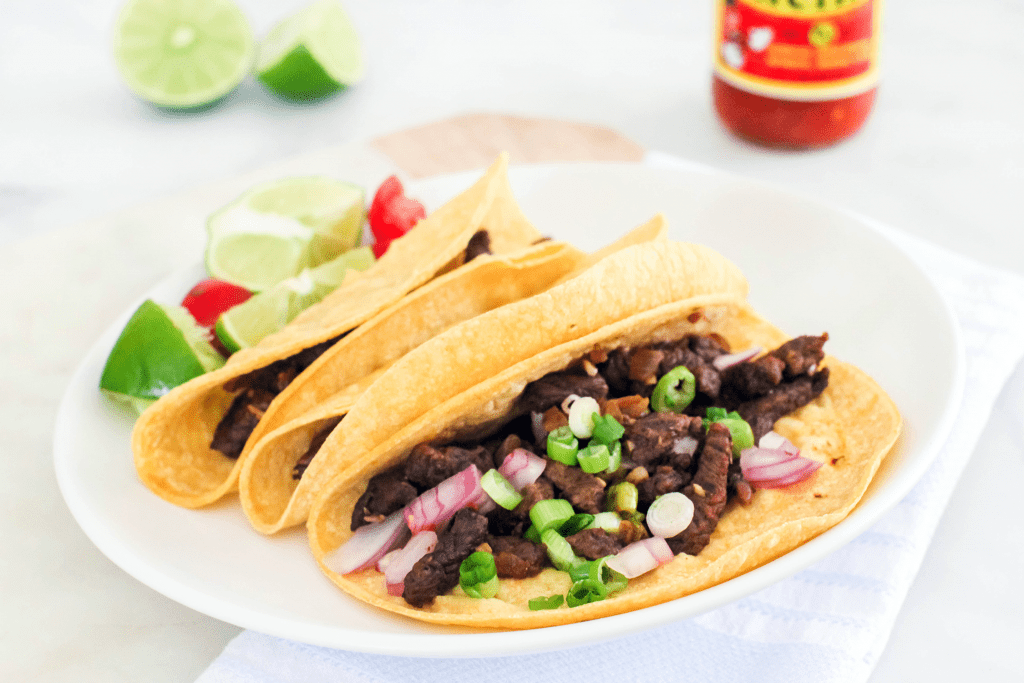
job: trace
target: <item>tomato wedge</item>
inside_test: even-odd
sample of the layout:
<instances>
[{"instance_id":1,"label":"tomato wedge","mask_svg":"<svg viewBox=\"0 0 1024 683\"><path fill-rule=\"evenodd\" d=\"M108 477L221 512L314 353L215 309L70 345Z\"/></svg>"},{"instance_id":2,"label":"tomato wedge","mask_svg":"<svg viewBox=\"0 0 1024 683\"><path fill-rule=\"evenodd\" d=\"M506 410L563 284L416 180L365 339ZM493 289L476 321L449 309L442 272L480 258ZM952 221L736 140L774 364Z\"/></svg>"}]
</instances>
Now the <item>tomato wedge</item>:
<instances>
[{"instance_id":1,"label":"tomato wedge","mask_svg":"<svg viewBox=\"0 0 1024 683\"><path fill-rule=\"evenodd\" d=\"M426 216L425 208L419 201L405 196L403 186L398 178L392 175L382 183L375 194L368 212L368 222L375 239L372 246L375 257L380 258L387 250L392 240L402 236L420 220Z\"/></svg>"},{"instance_id":2,"label":"tomato wedge","mask_svg":"<svg viewBox=\"0 0 1024 683\"><path fill-rule=\"evenodd\" d=\"M229 309L249 299L253 295L250 291L240 286L218 279L209 278L200 282L192 288L184 298L181 305L189 311L200 326L210 329L214 327L219 316Z\"/></svg>"}]
</instances>

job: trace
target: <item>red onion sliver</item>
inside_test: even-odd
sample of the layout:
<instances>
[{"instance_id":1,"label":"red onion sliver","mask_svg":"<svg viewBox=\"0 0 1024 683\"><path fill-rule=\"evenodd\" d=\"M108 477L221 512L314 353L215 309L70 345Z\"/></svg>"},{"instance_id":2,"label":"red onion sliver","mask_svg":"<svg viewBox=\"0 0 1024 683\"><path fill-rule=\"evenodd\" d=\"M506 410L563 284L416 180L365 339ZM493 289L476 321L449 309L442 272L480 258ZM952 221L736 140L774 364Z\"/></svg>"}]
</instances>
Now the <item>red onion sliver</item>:
<instances>
[{"instance_id":1,"label":"red onion sliver","mask_svg":"<svg viewBox=\"0 0 1024 683\"><path fill-rule=\"evenodd\" d=\"M406 530L403 511L399 511L389 516L383 521L362 526L341 546L326 557L325 562L330 569L340 574L345 574L372 566L391 549Z\"/></svg>"},{"instance_id":2,"label":"red onion sliver","mask_svg":"<svg viewBox=\"0 0 1024 683\"><path fill-rule=\"evenodd\" d=\"M523 448L517 448L507 455L498 470L512 485L518 491L527 485L535 482L542 474L546 466L546 460Z\"/></svg>"},{"instance_id":3,"label":"red onion sliver","mask_svg":"<svg viewBox=\"0 0 1024 683\"><path fill-rule=\"evenodd\" d=\"M801 457L801 469L796 469L789 475L775 479L758 482L757 484L759 488L782 488L799 482L805 480L821 467L821 463Z\"/></svg>"},{"instance_id":4,"label":"red onion sliver","mask_svg":"<svg viewBox=\"0 0 1024 683\"><path fill-rule=\"evenodd\" d=\"M376 566L377 571L384 573L389 565L390 565L401 552L401 548L399 548L388 552L377 561Z\"/></svg>"},{"instance_id":5,"label":"red onion sliver","mask_svg":"<svg viewBox=\"0 0 1024 683\"><path fill-rule=\"evenodd\" d=\"M386 584L391 592L391 587L400 584L404 584L404 579L413 566L425 555L433 550L437 542L437 535L434 531L426 530L415 534L388 565L384 572Z\"/></svg>"},{"instance_id":6,"label":"red onion sliver","mask_svg":"<svg viewBox=\"0 0 1024 683\"><path fill-rule=\"evenodd\" d=\"M793 455L799 455L799 450L791 441L774 431L770 431L762 436L757 445L762 448L777 449L785 451Z\"/></svg>"},{"instance_id":7,"label":"red onion sliver","mask_svg":"<svg viewBox=\"0 0 1024 683\"><path fill-rule=\"evenodd\" d=\"M674 556L665 539L661 537L652 537L632 543L607 560L607 566L631 579L646 573L665 563L672 561Z\"/></svg>"},{"instance_id":8,"label":"red onion sliver","mask_svg":"<svg viewBox=\"0 0 1024 683\"><path fill-rule=\"evenodd\" d=\"M745 479L761 488L778 488L802 481L808 477L821 466L819 462L778 449L754 447L743 451L740 458L741 470Z\"/></svg>"},{"instance_id":9,"label":"red onion sliver","mask_svg":"<svg viewBox=\"0 0 1024 683\"><path fill-rule=\"evenodd\" d=\"M402 511L410 530L415 534L425 529L433 529L440 523L449 519L459 510L477 500L484 493L480 482L481 475L476 465L471 465L464 470L443 481L435 487L425 492L415 499Z\"/></svg>"},{"instance_id":10,"label":"red onion sliver","mask_svg":"<svg viewBox=\"0 0 1024 683\"><path fill-rule=\"evenodd\" d=\"M732 366L751 359L763 351L763 347L755 346L740 352L725 354L718 356L712 360L712 364L717 370L722 371Z\"/></svg>"}]
</instances>

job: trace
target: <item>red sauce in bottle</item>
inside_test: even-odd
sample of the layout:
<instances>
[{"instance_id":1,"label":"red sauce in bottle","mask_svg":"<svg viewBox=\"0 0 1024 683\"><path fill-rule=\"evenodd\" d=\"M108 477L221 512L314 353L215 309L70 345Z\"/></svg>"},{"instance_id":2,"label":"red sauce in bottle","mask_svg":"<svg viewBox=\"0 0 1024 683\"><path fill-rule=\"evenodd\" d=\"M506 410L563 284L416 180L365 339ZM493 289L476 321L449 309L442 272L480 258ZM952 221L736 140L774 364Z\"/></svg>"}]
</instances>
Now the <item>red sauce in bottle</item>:
<instances>
[{"instance_id":1,"label":"red sauce in bottle","mask_svg":"<svg viewBox=\"0 0 1024 683\"><path fill-rule=\"evenodd\" d=\"M743 139L766 146L803 149L829 146L854 134L870 115L877 88L881 0L717 0L717 25L713 97L717 113L724 126Z\"/></svg>"}]
</instances>

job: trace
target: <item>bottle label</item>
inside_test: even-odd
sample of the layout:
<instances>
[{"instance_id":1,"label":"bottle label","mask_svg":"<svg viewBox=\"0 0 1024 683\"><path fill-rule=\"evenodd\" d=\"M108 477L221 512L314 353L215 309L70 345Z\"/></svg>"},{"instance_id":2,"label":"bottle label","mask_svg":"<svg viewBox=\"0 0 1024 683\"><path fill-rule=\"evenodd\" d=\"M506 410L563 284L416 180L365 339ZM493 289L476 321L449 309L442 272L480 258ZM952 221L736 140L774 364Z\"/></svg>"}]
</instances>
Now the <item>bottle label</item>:
<instances>
[{"instance_id":1,"label":"bottle label","mask_svg":"<svg viewBox=\"0 0 1024 683\"><path fill-rule=\"evenodd\" d=\"M757 94L789 100L829 100L857 95L876 86L878 78L878 54L882 0L716 0L717 24L714 62L716 74L731 85Z\"/></svg>"}]
</instances>

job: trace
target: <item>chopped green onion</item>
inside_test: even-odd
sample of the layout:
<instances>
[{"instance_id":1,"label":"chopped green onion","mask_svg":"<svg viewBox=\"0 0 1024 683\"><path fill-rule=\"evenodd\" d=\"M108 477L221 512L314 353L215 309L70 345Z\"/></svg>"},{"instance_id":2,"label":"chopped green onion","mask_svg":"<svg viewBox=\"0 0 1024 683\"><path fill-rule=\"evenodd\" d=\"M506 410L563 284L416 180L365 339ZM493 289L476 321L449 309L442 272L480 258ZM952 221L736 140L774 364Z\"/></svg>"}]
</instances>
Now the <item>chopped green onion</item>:
<instances>
[{"instance_id":1,"label":"chopped green onion","mask_svg":"<svg viewBox=\"0 0 1024 683\"><path fill-rule=\"evenodd\" d=\"M577 464L577 453L579 449L579 442L568 426L562 426L549 433L547 439L547 454L549 458L560 462L566 465L573 466Z\"/></svg>"},{"instance_id":2,"label":"chopped green onion","mask_svg":"<svg viewBox=\"0 0 1024 683\"><path fill-rule=\"evenodd\" d=\"M541 541L546 545L549 558L556 569L563 571L567 571L586 561L576 555L568 541L553 529L547 529L541 532Z\"/></svg>"},{"instance_id":3,"label":"chopped green onion","mask_svg":"<svg viewBox=\"0 0 1024 683\"><path fill-rule=\"evenodd\" d=\"M636 485L627 481L623 481L611 487L606 497L606 506L611 511L621 513L635 513L639 502L639 494Z\"/></svg>"},{"instance_id":4,"label":"chopped green onion","mask_svg":"<svg viewBox=\"0 0 1024 683\"><path fill-rule=\"evenodd\" d=\"M591 524L588 528L600 528L613 533L618 531L622 521L621 517L615 512L609 512L596 513Z\"/></svg>"},{"instance_id":5,"label":"chopped green onion","mask_svg":"<svg viewBox=\"0 0 1024 683\"><path fill-rule=\"evenodd\" d=\"M608 594L608 590L601 581L589 578L574 583L570 589L566 597L566 604L570 607L574 607L593 602L599 601L605 599Z\"/></svg>"},{"instance_id":6,"label":"chopped green onion","mask_svg":"<svg viewBox=\"0 0 1024 683\"><path fill-rule=\"evenodd\" d=\"M707 430L711 424L717 422L726 426L730 431L734 456L738 458L742 450L755 446L753 433L750 426L736 410L727 412L724 408L712 406L707 408L703 426Z\"/></svg>"},{"instance_id":7,"label":"chopped green onion","mask_svg":"<svg viewBox=\"0 0 1024 683\"><path fill-rule=\"evenodd\" d=\"M740 454L743 450L754 446L754 438L752 429L748 423L741 418L734 418L730 417L716 421L725 426L729 429L731 435L733 455L738 458Z\"/></svg>"},{"instance_id":8,"label":"chopped green onion","mask_svg":"<svg viewBox=\"0 0 1024 683\"><path fill-rule=\"evenodd\" d=\"M494 558L492 554L486 552L478 551L473 553L462 562L459 569L459 583L465 593L471 597L478 598L491 598L497 593L499 586Z\"/></svg>"},{"instance_id":9,"label":"chopped green onion","mask_svg":"<svg viewBox=\"0 0 1024 683\"><path fill-rule=\"evenodd\" d=\"M570 502L562 499L541 500L534 504L529 513L531 521L539 533L543 533L546 529L558 527L572 517L575 513Z\"/></svg>"},{"instance_id":10,"label":"chopped green onion","mask_svg":"<svg viewBox=\"0 0 1024 683\"><path fill-rule=\"evenodd\" d=\"M606 470L610 462L610 453L607 445L590 443L587 447L580 450L577 455L579 466L583 471L592 474Z\"/></svg>"},{"instance_id":11,"label":"chopped green onion","mask_svg":"<svg viewBox=\"0 0 1024 683\"><path fill-rule=\"evenodd\" d=\"M607 473L613 473L617 471L621 465L622 459L622 449L620 441L614 441L609 446L609 464L606 470Z\"/></svg>"},{"instance_id":12,"label":"chopped green onion","mask_svg":"<svg viewBox=\"0 0 1024 683\"><path fill-rule=\"evenodd\" d=\"M540 533L536 527L531 524L524 533L523 536L526 539L531 541L535 543L541 543Z\"/></svg>"},{"instance_id":13,"label":"chopped green onion","mask_svg":"<svg viewBox=\"0 0 1024 683\"><path fill-rule=\"evenodd\" d=\"M628 584L628 579L623 575L607 566L607 560L609 556L605 556L585 563L569 571L570 577L574 583L588 578L599 580L605 587L609 594L624 589Z\"/></svg>"},{"instance_id":14,"label":"chopped green onion","mask_svg":"<svg viewBox=\"0 0 1024 683\"><path fill-rule=\"evenodd\" d=\"M595 515L584 513L579 513L574 515L557 528L558 533L564 537L570 536L590 526L594 519Z\"/></svg>"},{"instance_id":15,"label":"chopped green onion","mask_svg":"<svg viewBox=\"0 0 1024 683\"><path fill-rule=\"evenodd\" d=\"M535 611L542 610L555 609L561 606L564 601L564 596L560 594L556 594L550 596L534 598L529 600L528 603L529 609Z\"/></svg>"},{"instance_id":16,"label":"chopped green onion","mask_svg":"<svg viewBox=\"0 0 1024 683\"><path fill-rule=\"evenodd\" d=\"M725 408L713 406L709 406L706 411L706 419L711 422L713 422L724 419L728 416L728 414Z\"/></svg>"},{"instance_id":17,"label":"chopped green onion","mask_svg":"<svg viewBox=\"0 0 1024 683\"><path fill-rule=\"evenodd\" d=\"M657 412L670 412L681 413L694 400L696 393L696 380L692 372L684 366L677 366L660 378L653 391L651 398L651 406Z\"/></svg>"},{"instance_id":18,"label":"chopped green onion","mask_svg":"<svg viewBox=\"0 0 1024 683\"><path fill-rule=\"evenodd\" d=\"M599 443L610 444L617 441L622 438L625 433L625 428L612 415L598 416L595 417L592 439Z\"/></svg>"},{"instance_id":19,"label":"chopped green onion","mask_svg":"<svg viewBox=\"0 0 1024 683\"><path fill-rule=\"evenodd\" d=\"M481 477L481 486L488 495L499 505L508 510L514 509L523 499L522 495L518 493L509 481L496 469L490 469Z\"/></svg>"}]
</instances>

